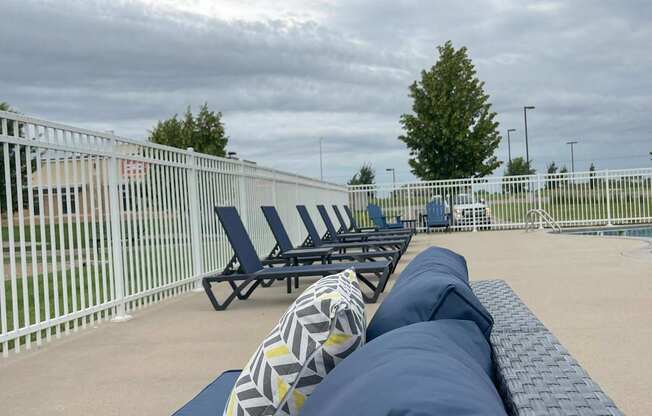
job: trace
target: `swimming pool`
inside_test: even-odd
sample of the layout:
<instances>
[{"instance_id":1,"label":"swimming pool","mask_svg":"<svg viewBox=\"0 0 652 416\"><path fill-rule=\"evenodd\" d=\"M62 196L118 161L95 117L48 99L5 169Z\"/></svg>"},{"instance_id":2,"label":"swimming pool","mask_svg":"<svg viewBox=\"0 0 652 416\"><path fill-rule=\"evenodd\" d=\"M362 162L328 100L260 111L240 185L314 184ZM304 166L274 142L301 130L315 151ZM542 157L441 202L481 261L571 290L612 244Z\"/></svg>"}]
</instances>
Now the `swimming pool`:
<instances>
[{"instance_id":1,"label":"swimming pool","mask_svg":"<svg viewBox=\"0 0 652 416\"><path fill-rule=\"evenodd\" d=\"M588 235L611 236L637 237L652 238L652 226L642 226L640 227L614 228L607 228L587 230L572 232L573 234Z\"/></svg>"}]
</instances>

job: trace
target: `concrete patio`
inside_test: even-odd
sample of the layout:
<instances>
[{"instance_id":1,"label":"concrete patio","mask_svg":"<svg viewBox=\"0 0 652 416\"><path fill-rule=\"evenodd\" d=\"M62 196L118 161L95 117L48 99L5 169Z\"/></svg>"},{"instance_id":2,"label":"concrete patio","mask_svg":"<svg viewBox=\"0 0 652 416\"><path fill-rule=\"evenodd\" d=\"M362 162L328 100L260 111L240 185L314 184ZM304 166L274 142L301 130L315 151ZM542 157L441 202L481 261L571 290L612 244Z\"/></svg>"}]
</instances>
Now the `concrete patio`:
<instances>
[{"instance_id":1,"label":"concrete patio","mask_svg":"<svg viewBox=\"0 0 652 416\"><path fill-rule=\"evenodd\" d=\"M40 349L0 359L0 386L4 415L165 415L173 412L224 370L241 367L292 299L285 292L285 284L278 283L270 288L257 290L248 302L235 301L227 312L214 312L204 294L194 292L135 312L134 319L124 323L104 323L53 342ZM468 258L471 279L504 278L587 370L627 415L648 415L652 407L652 324L652 254L643 241L516 231L418 235L402 260L399 270L416 254L429 245L447 246ZM378 306L368 305L369 319ZM309 285L312 280L304 279L301 287Z\"/></svg>"}]
</instances>

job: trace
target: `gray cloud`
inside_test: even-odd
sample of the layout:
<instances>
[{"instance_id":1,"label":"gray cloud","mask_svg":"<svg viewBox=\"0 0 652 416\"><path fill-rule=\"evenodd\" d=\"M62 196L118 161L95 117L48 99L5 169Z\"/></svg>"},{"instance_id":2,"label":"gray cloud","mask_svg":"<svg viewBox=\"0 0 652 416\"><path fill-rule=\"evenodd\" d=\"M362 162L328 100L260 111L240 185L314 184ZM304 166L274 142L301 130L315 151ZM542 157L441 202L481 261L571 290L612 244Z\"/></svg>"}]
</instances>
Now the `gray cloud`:
<instances>
[{"instance_id":1,"label":"gray cloud","mask_svg":"<svg viewBox=\"0 0 652 416\"><path fill-rule=\"evenodd\" d=\"M435 46L451 38L456 46L466 45L499 115L502 131L514 126L513 154L524 152L522 106L529 103L538 107L529 117L530 149L538 170L551 160L568 165L567 138L579 138L577 169L586 169L593 160L601 168L650 166L647 152L652 149L652 125L649 107L652 101L651 4L645 1L504 2L500 1L431 2L358 0L316 5L318 13L295 12L299 16L322 16L317 20L274 17L267 20L225 20L195 13L150 7L136 1L87 3L70 0L54 2L8 0L2 3L3 24L0 28L0 97L26 113L92 128L112 129L120 134L143 139L155 121L205 102L223 112L231 147L245 157L275 167L319 176L318 137L324 137L326 178L343 182L365 161L373 162L382 178L385 167L395 167L400 179L410 179L406 148L395 138L400 134L399 115L411 109L406 87L435 61ZM506 143L502 143L498 157L507 159Z\"/></svg>"}]
</instances>

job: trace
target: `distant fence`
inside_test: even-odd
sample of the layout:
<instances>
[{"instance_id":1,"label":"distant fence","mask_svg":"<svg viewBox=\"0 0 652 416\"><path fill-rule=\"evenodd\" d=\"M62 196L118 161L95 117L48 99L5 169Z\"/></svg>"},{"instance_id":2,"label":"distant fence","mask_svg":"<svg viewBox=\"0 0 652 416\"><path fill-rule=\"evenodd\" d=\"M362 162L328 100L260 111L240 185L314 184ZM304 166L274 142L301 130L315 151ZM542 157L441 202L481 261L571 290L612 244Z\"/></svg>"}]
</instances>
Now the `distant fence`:
<instances>
[{"instance_id":1,"label":"distant fence","mask_svg":"<svg viewBox=\"0 0 652 416\"><path fill-rule=\"evenodd\" d=\"M294 205L305 204L317 215L315 204L343 204L347 202L347 188L237 160L219 158L159 145L121 138L111 134L77 128L0 111L0 234L0 348L6 357L10 349L20 350L104 319L124 317L131 310L195 288L201 276L221 270L232 256L230 246L213 212L213 207L232 205L237 207L260 255L268 253L275 243L260 210L261 205L276 205L295 245L306 236Z\"/></svg>"},{"instance_id":2,"label":"distant fence","mask_svg":"<svg viewBox=\"0 0 652 416\"><path fill-rule=\"evenodd\" d=\"M562 227L648 223L652 222L652 168L617 170L556 174L429 181L389 184L349 186L349 200L358 219L364 225L372 224L365 209L369 201L380 205L390 221L396 216L415 221L417 227L423 229L425 225L426 204L433 200L440 200L452 220L450 229L454 231L485 229L511 229L524 228L527 222L526 215L530 210L543 209ZM534 219L536 225L548 226L539 216L535 214Z\"/></svg>"}]
</instances>

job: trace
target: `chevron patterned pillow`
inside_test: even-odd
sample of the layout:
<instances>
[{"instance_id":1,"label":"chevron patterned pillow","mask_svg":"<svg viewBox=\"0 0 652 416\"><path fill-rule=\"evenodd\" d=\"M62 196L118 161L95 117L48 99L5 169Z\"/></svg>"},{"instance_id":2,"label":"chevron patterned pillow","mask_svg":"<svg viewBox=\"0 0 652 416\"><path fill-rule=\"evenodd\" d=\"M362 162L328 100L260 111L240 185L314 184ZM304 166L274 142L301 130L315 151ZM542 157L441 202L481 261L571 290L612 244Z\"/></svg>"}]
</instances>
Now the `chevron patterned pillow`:
<instances>
[{"instance_id":1,"label":"chevron patterned pillow","mask_svg":"<svg viewBox=\"0 0 652 416\"><path fill-rule=\"evenodd\" d=\"M293 303L284 314L277 325L260 345L243 370L231 392L224 416L288 415L297 415L306 399L321 380L342 360L365 343L366 323L364 304L355 272L350 269L338 274L324 277L305 290Z\"/></svg>"}]
</instances>

